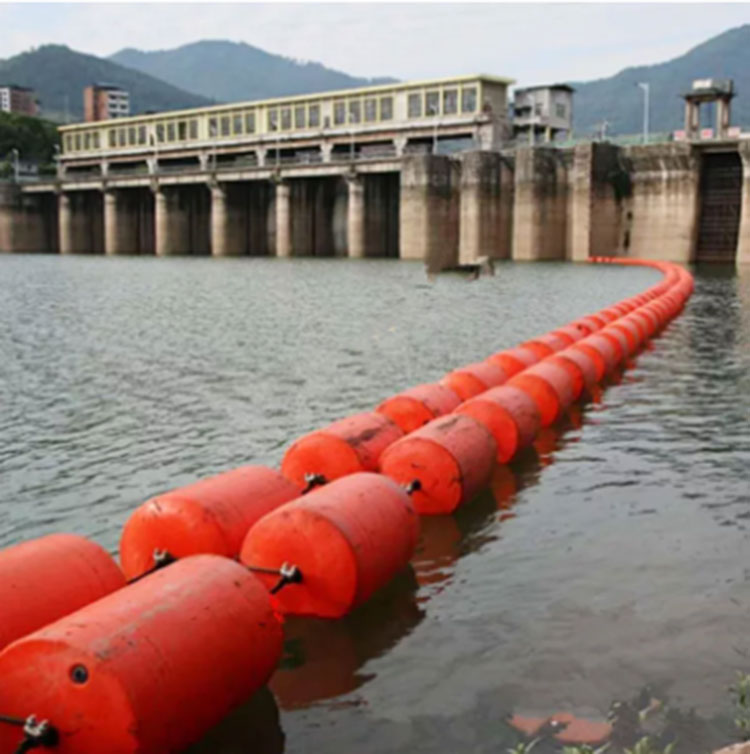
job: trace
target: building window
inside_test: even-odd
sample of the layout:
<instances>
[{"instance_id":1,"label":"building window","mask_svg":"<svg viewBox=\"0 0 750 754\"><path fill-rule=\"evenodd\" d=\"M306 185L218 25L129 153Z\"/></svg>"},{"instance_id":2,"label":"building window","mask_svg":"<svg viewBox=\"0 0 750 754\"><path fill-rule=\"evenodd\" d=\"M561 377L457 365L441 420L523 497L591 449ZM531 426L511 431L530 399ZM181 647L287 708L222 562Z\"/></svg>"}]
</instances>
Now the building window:
<instances>
[{"instance_id":1,"label":"building window","mask_svg":"<svg viewBox=\"0 0 750 754\"><path fill-rule=\"evenodd\" d=\"M238 135L243 133L243 119L241 113L237 113L233 115L233 130L234 134Z\"/></svg>"},{"instance_id":2,"label":"building window","mask_svg":"<svg viewBox=\"0 0 750 754\"><path fill-rule=\"evenodd\" d=\"M137 135L136 128L131 126L128 130L128 139L129 145L136 145Z\"/></svg>"},{"instance_id":3,"label":"building window","mask_svg":"<svg viewBox=\"0 0 750 754\"><path fill-rule=\"evenodd\" d=\"M75 147L75 151L80 151L81 149L81 135L79 134L75 134L74 141Z\"/></svg>"},{"instance_id":4,"label":"building window","mask_svg":"<svg viewBox=\"0 0 750 754\"><path fill-rule=\"evenodd\" d=\"M294 112L294 125L295 129L304 129L306 126L306 110L304 105L300 105L295 107Z\"/></svg>"},{"instance_id":5,"label":"building window","mask_svg":"<svg viewBox=\"0 0 750 754\"><path fill-rule=\"evenodd\" d=\"M220 117L220 131L222 136L226 136L230 135L230 117L228 115Z\"/></svg>"},{"instance_id":6,"label":"building window","mask_svg":"<svg viewBox=\"0 0 750 754\"><path fill-rule=\"evenodd\" d=\"M448 115L452 115L458 113L458 91L455 89L446 89L443 93L443 114Z\"/></svg>"},{"instance_id":7,"label":"building window","mask_svg":"<svg viewBox=\"0 0 750 754\"><path fill-rule=\"evenodd\" d=\"M393 98L390 96L380 98L380 120L391 120L393 117Z\"/></svg>"},{"instance_id":8,"label":"building window","mask_svg":"<svg viewBox=\"0 0 750 754\"><path fill-rule=\"evenodd\" d=\"M167 125L167 142L174 142L176 137L175 125L174 122L169 122Z\"/></svg>"},{"instance_id":9,"label":"building window","mask_svg":"<svg viewBox=\"0 0 750 754\"><path fill-rule=\"evenodd\" d=\"M426 94L425 109L425 115L430 116L438 115L440 111L439 106L439 102L440 96L438 91L431 91Z\"/></svg>"},{"instance_id":10,"label":"building window","mask_svg":"<svg viewBox=\"0 0 750 754\"><path fill-rule=\"evenodd\" d=\"M268 131L274 131L278 130L278 109L273 109L268 111Z\"/></svg>"},{"instance_id":11,"label":"building window","mask_svg":"<svg viewBox=\"0 0 750 754\"><path fill-rule=\"evenodd\" d=\"M360 123L361 119L361 105L359 100L350 100L349 103L349 124L355 124Z\"/></svg>"},{"instance_id":12,"label":"building window","mask_svg":"<svg viewBox=\"0 0 750 754\"><path fill-rule=\"evenodd\" d=\"M556 114L557 118L564 119L566 118L566 108L565 104L561 103L556 103Z\"/></svg>"},{"instance_id":13,"label":"building window","mask_svg":"<svg viewBox=\"0 0 750 754\"><path fill-rule=\"evenodd\" d=\"M127 131L124 127L118 130L118 146L122 147L126 146L127 138Z\"/></svg>"},{"instance_id":14,"label":"building window","mask_svg":"<svg viewBox=\"0 0 750 754\"><path fill-rule=\"evenodd\" d=\"M83 142L83 146L85 150L89 150L90 148L90 133L86 132L84 135Z\"/></svg>"},{"instance_id":15,"label":"building window","mask_svg":"<svg viewBox=\"0 0 750 754\"><path fill-rule=\"evenodd\" d=\"M158 143L163 143L164 141L165 130L163 124L157 124L156 129L156 139Z\"/></svg>"},{"instance_id":16,"label":"building window","mask_svg":"<svg viewBox=\"0 0 750 754\"><path fill-rule=\"evenodd\" d=\"M312 128L319 127L320 123L320 107L317 103L309 106L308 111L308 125Z\"/></svg>"},{"instance_id":17,"label":"building window","mask_svg":"<svg viewBox=\"0 0 750 754\"><path fill-rule=\"evenodd\" d=\"M461 109L463 113L472 113L476 111L477 107L477 91L476 87L467 87L462 89L461 98Z\"/></svg>"},{"instance_id":18,"label":"building window","mask_svg":"<svg viewBox=\"0 0 750 754\"><path fill-rule=\"evenodd\" d=\"M143 146L146 142L146 127L142 125L138 127L138 143Z\"/></svg>"},{"instance_id":19,"label":"building window","mask_svg":"<svg viewBox=\"0 0 750 754\"><path fill-rule=\"evenodd\" d=\"M108 143L110 148L116 147L116 132L113 128L108 131ZM67 148L70 148L69 144Z\"/></svg>"},{"instance_id":20,"label":"building window","mask_svg":"<svg viewBox=\"0 0 750 754\"><path fill-rule=\"evenodd\" d=\"M209 138L216 138L218 134L218 123L217 118L213 117L209 119Z\"/></svg>"},{"instance_id":21,"label":"building window","mask_svg":"<svg viewBox=\"0 0 750 754\"><path fill-rule=\"evenodd\" d=\"M245 131L247 134L251 134L255 132L255 112L249 112L245 114Z\"/></svg>"},{"instance_id":22,"label":"building window","mask_svg":"<svg viewBox=\"0 0 750 754\"><path fill-rule=\"evenodd\" d=\"M373 98L369 98L364 101L364 120L367 122L372 122L377 120L377 100Z\"/></svg>"},{"instance_id":23,"label":"building window","mask_svg":"<svg viewBox=\"0 0 750 754\"><path fill-rule=\"evenodd\" d=\"M287 107L281 109L281 128L284 130L290 130L292 126L292 117L291 108Z\"/></svg>"},{"instance_id":24,"label":"building window","mask_svg":"<svg viewBox=\"0 0 750 754\"><path fill-rule=\"evenodd\" d=\"M185 141L187 138L187 123L184 121L180 121L177 123L178 141Z\"/></svg>"},{"instance_id":25,"label":"building window","mask_svg":"<svg viewBox=\"0 0 750 754\"><path fill-rule=\"evenodd\" d=\"M534 107L534 114L538 116L542 115L542 103L538 102L535 102Z\"/></svg>"},{"instance_id":26,"label":"building window","mask_svg":"<svg viewBox=\"0 0 750 754\"><path fill-rule=\"evenodd\" d=\"M346 120L346 109L344 101L338 101L334 103L334 124L339 125L344 124Z\"/></svg>"},{"instance_id":27,"label":"building window","mask_svg":"<svg viewBox=\"0 0 750 754\"><path fill-rule=\"evenodd\" d=\"M94 149L98 150L100 147L100 142L99 133L95 131L92 135L92 145Z\"/></svg>"},{"instance_id":28,"label":"building window","mask_svg":"<svg viewBox=\"0 0 750 754\"><path fill-rule=\"evenodd\" d=\"M421 117L422 113L422 97L421 93L410 93L408 97L407 113L409 118L414 118Z\"/></svg>"}]
</instances>

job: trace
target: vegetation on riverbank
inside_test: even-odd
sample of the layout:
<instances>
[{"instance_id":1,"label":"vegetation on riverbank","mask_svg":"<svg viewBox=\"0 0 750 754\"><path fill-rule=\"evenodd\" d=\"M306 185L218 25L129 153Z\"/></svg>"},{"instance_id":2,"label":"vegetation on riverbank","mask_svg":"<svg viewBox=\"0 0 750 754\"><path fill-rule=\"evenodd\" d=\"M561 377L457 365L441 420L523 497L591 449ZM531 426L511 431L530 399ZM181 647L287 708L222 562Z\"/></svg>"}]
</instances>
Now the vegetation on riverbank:
<instances>
[{"instance_id":1,"label":"vegetation on riverbank","mask_svg":"<svg viewBox=\"0 0 750 754\"><path fill-rule=\"evenodd\" d=\"M42 119L13 113L0 112L0 177L7 177L13 174L14 149L18 151L19 160L24 163L34 163L39 165L41 169L49 169L54 166L55 146L60 144L56 124Z\"/></svg>"}]
</instances>

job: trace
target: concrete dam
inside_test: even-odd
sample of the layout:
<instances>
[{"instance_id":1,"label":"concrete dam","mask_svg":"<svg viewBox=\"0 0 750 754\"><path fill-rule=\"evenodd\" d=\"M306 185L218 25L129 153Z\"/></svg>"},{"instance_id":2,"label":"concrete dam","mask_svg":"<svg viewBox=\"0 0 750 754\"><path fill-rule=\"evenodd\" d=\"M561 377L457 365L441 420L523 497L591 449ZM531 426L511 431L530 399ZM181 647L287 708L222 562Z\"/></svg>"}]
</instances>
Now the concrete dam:
<instances>
[{"instance_id":1,"label":"concrete dam","mask_svg":"<svg viewBox=\"0 0 750 754\"><path fill-rule=\"evenodd\" d=\"M429 260L436 268L475 263L478 258L525 260L584 260L600 254L685 262L704 261L750 263L750 141L741 138L675 142L623 147L606 142L590 142L563 149L548 144L508 148L507 79L479 76L363 89L128 118L61 127L63 148L54 180L0 185L0 251L168 255L390 257Z\"/></svg>"}]
</instances>

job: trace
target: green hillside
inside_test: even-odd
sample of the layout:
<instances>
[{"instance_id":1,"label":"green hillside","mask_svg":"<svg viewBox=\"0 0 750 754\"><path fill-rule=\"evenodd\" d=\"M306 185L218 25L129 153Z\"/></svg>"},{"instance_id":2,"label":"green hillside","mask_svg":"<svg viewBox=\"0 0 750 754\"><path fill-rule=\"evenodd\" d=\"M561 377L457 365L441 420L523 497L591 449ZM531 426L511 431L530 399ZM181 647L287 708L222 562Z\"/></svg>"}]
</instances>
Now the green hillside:
<instances>
[{"instance_id":1,"label":"green hillside","mask_svg":"<svg viewBox=\"0 0 750 754\"><path fill-rule=\"evenodd\" d=\"M576 90L574 102L575 132L581 136L593 131L596 125L605 119L611 123L611 133L638 133L642 127L643 107L643 91L637 86L638 82L648 82L650 86L651 131L667 131L682 128L684 124L683 102L679 96L690 88L693 80L700 78L733 78L737 95L733 103L733 124L750 127L750 25L744 25L712 38L677 58L657 65L628 68L610 78L581 83L571 82Z\"/></svg>"},{"instance_id":2,"label":"green hillside","mask_svg":"<svg viewBox=\"0 0 750 754\"><path fill-rule=\"evenodd\" d=\"M111 56L110 60L143 72L186 90L227 102L257 99L363 86L376 83L384 83L393 79L369 79L357 78L313 62L300 62L267 52L244 43L206 40L190 44L171 50L145 52L133 49L125 49Z\"/></svg>"},{"instance_id":3,"label":"green hillside","mask_svg":"<svg viewBox=\"0 0 750 754\"><path fill-rule=\"evenodd\" d=\"M167 110L206 105L209 100L196 94L186 92L138 71L126 68L111 61L80 53L60 45L46 45L34 50L0 61L0 83L11 83L33 88L41 102L42 116L53 120L64 121L67 112L73 121L81 119L83 114L83 90L87 85L98 82L114 83L129 91L131 96L131 108L134 114L150 110Z\"/></svg>"}]
</instances>

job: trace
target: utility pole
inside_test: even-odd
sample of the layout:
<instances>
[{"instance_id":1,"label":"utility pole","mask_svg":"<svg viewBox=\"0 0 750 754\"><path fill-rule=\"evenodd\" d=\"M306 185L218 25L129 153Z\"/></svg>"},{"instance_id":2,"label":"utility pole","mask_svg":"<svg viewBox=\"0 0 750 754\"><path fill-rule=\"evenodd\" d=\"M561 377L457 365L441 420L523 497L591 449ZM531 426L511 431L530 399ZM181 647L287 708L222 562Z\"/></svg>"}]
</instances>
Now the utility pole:
<instances>
[{"instance_id":1,"label":"utility pole","mask_svg":"<svg viewBox=\"0 0 750 754\"><path fill-rule=\"evenodd\" d=\"M649 114L650 84L647 82L638 82L638 86L643 90L644 94L643 130L643 143L647 145L649 137Z\"/></svg>"}]
</instances>

